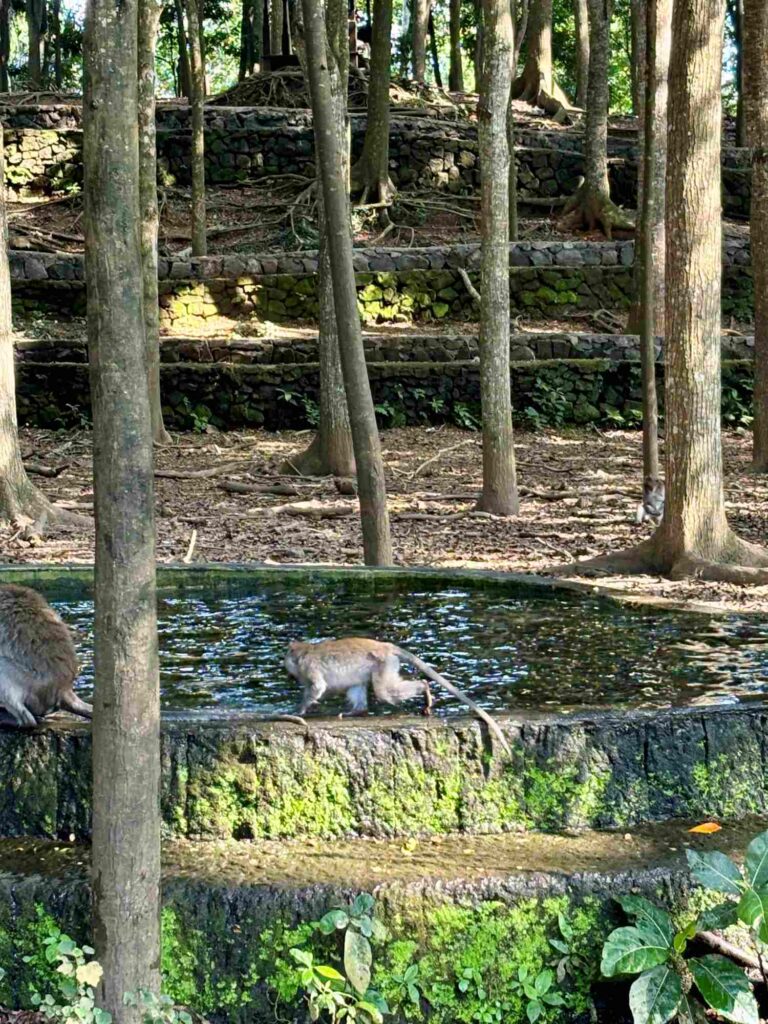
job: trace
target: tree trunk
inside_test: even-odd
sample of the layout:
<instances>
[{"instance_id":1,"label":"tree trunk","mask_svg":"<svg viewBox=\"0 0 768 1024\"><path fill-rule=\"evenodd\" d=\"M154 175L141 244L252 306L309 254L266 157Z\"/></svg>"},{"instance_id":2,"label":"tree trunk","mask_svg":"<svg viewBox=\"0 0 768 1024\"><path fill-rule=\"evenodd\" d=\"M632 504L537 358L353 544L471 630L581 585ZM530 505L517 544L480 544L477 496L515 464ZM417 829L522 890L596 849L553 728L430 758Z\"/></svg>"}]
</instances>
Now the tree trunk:
<instances>
[{"instance_id":1,"label":"tree trunk","mask_svg":"<svg viewBox=\"0 0 768 1024\"><path fill-rule=\"evenodd\" d=\"M189 48L189 57L192 90L190 99L192 118L191 159L192 195L191 218L192 254L198 257L207 255L206 207L205 184L205 129L204 115L205 91L205 71L202 52L202 39L198 6L199 0L187 0Z\"/></svg>"},{"instance_id":2,"label":"tree trunk","mask_svg":"<svg viewBox=\"0 0 768 1024\"><path fill-rule=\"evenodd\" d=\"M556 83L553 72L552 45L552 0L531 0L528 29L527 57L522 73L513 84L512 91L513 98L522 100L541 107L554 115L570 105L568 99Z\"/></svg>"},{"instance_id":3,"label":"tree trunk","mask_svg":"<svg viewBox=\"0 0 768 1024\"><path fill-rule=\"evenodd\" d=\"M389 93L390 81L392 20L393 0L376 0L373 16L366 131L362 152L351 173L352 191L362 193L361 203L371 202L385 204L392 203L396 190L389 174L390 101Z\"/></svg>"},{"instance_id":4,"label":"tree trunk","mask_svg":"<svg viewBox=\"0 0 768 1024\"><path fill-rule=\"evenodd\" d=\"M589 0L590 55L585 133L585 172L584 181L564 209L563 221L572 229L585 228L592 232L599 224L610 240L614 226L629 230L633 225L632 220L610 201L607 150L609 85L608 81L611 8L611 0Z\"/></svg>"},{"instance_id":5,"label":"tree trunk","mask_svg":"<svg viewBox=\"0 0 768 1024\"><path fill-rule=\"evenodd\" d=\"M438 48L433 11L430 7L428 22L428 28L430 43L430 50L434 77L437 88L442 89L443 85L442 77L439 60Z\"/></svg>"},{"instance_id":6,"label":"tree trunk","mask_svg":"<svg viewBox=\"0 0 768 1024\"><path fill-rule=\"evenodd\" d=\"M62 47L61 24L61 0L53 0L52 5L53 52L53 79L56 90L61 91L63 84Z\"/></svg>"},{"instance_id":7,"label":"tree trunk","mask_svg":"<svg viewBox=\"0 0 768 1024\"><path fill-rule=\"evenodd\" d=\"M754 283L755 326L755 368L753 446L753 467L761 473L768 472L768 59L768 5L762 0L744 0L744 112L749 144L752 149L752 167L750 237L752 267Z\"/></svg>"},{"instance_id":8,"label":"tree trunk","mask_svg":"<svg viewBox=\"0 0 768 1024\"><path fill-rule=\"evenodd\" d=\"M576 41L576 88L575 105L583 110L586 106L587 98L589 62L589 29L587 0L575 0L574 7L575 13Z\"/></svg>"},{"instance_id":9,"label":"tree trunk","mask_svg":"<svg viewBox=\"0 0 768 1024\"><path fill-rule=\"evenodd\" d=\"M274 56L283 54L283 0L271 0L270 5L269 17L270 27L270 54Z\"/></svg>"},{"instance_id":10,"label":"tree trunk","mask_svg":"<svg viewBox=\"0 0 768 1024\"><path fill-rule=\"evenodd\" d=\"M393 563L383 466L373 404L363 348L352 257L348 194L342 172L345 143L342 126L335 120L331 78L328 65L325 22L321 0L302 0L307 66L314 125L318 172L322 189L332 273L333 292L340 351L357 470L365 562L370 565L387 565Z\"/></svg>"},{"instance_id":11,"label":"tree trunk","mask_svg":"<svg viewBox=\"0 0 768 1024\"><path fill-rule=\"evenodd\" d=\"M644 113L644 94L645 86L644 73L646 57L647 11L647 0L632 0L630 16L631 40L629 66L632 103L632 111L642 124Z\"/></svg>"},{"instance_id":12,"label":"tree trunk","mask_svg":"<svg viewBox=\"0 0 768 1024\"><path fill-rule=\"evenodd\" d=\"M42 79L41 46L47 30L47 14L45 0L26 0L26 10L28 33L28 86L31 91L38 91L42 89Z\"/></svg>"},{"instance_id":13,"label":"tree trunk","mask_svg":"<svg viewBox=\"0 0 768 1024\"><path fill-rule=\"evenodd\" d=\"M426 77L426 52L430 5L430 0L412 0L413 6L412 33L412 47L413 75L416 83L424 85Z\"/></svg>"},{"instance_id":14,"label":"tree trunk","mask_svg":"<svg viewBox=\"0 0 768 1024\"><path fill-rule=\"evenodd\" d=\"M162 0L138 0L139 10L138 35L138 84L140 215L144 317L148 388L153 440L159 443L167 443L170 439L163 422L160 382L160 329L158 291L158 247L159 215L157 195L156 129L155 102L156 82L155 59L157 36L163 5Z\"/></svg>"},{"instance_id":15,"label":"tree trunk","mask_svg":"<svg viewBox=\"0 0 768 1024\"><path fill-rule=\"evenodd\" d=\"M10 48L10 0L0 0L0 92L8 92L10 88L9 72Z\"/></svg>"},{"instance_id":16,"label":"tree trunk","mask_svg":"<svg viewBox=\"0 0 768 1024\"><path fill-rule=\"evenodd\" d=\"M461 0L450 0L449 24L450 42L449 91L462 93L464 90L461 32Z\"/></svg>"},{"instance_id":17,"label":"tree trunk","mask_svg":"<svg viewBox=\"0 0 768 1024\"><path fill-rule=\"evenodd\" d=\"M189 50L186 29L184 23L184 9L181 0L174 0L177 26L178 64L179 95L188 99L192 96L191 71L189 61Z\"/></svg>"},{"instance_id":18,"label":"tree trunk","mask_svg":"<svg viewBox=\"0 0 768 1024\"><path fill-rule=\"evenodd\" d=\"M142 1011L124 1006L124 993L159 990L160 926L160 720L156 622L153 462L144 329L139 205L137 0L90 0L84 57L86 88L83 105L85 238L89 350L94 427L94 501L96 514L92 860L95 952L105 972L97 993L99 1003L118 1024L140 1024Z\"/></svg>"},{"instance_id":19,"label":"tree trunk","mask_svg":"<svg viewBox=\"0 0 768 1024\"><path fill-rule=\"evenodd\" d=\"M479 83L482 75L483 57L483 31L482 8L482 0L473 0L475 13L476 35L473 55L474 61L475 85L475 90L479 89Z\"/></svg>"},{"instance_id":20,"label":"tree trunk","mask_svg":"<svg viewBox=\"0 0 768 1024\"><path fill-rule=\"evenodd\" d=\"M643 115L643 170L641 192L641 219L635 245L635 271L638 287L641 356L643 385L643 478L661 479L658 445L658 410L655 367L655 337L664 335L665 209L665 194L668 79L671 20L671 0L646 0L645 53L645 84L642 101Z\"/></svg>"},{"instance_id":21,"label":"tree trunk","mask_svg":"<svg viewBox=\"0 0 768 1024\"><path fill-rule=\"evenodd\" d=\"M728 5L728 10L731 17L734 37L735 59L735 72L737 99L736 134L736 146L743 147L748 147L747 131L744 106L743 56L744 23L745 11L744 0L732 0Z\"/></svg>"},{"instance_id":22,"label":"tree trunk","mask_svg":"<svg viewBox=\"0 0 768 1024\"><path fill-rule=\"evenodd\" d=\"M516 479L510 381L510 315L508 222L509 212L509 180L508 115L514 56L514 32L509 0L483 0L484 60L478 105L478 142L481 177L481 243L480 374L483 432L483 487L477 508L499 515L516 515L519 509Z\"/></svg>"},{"instance_id":23,"label":"tree trunk","mask_svg":"<svg viewBox=\"0 0 768 1024\"><path fill-rule=\"evenodd\" d=\"M254 9L259 0L243 0L242 8L240 54L238 80L242 81L253 73L255 62L255 54L256 50L255 41Z\"/></svg>"},{"instance_id":24,"label":"tree trunk","mask_svg":"<svg viewBox=\"0 0 768 1024\"><path fill-rule=\"evenodd\" d=\"M0 122L0 521L13 522L18 516L27 516L36 521L56 514L49 502L30 482L23 466L18 437L15 388L14 349L12 327L10 266L9 268L4 176L4 152L2 124Z\"/></svg>"}]
</instances>

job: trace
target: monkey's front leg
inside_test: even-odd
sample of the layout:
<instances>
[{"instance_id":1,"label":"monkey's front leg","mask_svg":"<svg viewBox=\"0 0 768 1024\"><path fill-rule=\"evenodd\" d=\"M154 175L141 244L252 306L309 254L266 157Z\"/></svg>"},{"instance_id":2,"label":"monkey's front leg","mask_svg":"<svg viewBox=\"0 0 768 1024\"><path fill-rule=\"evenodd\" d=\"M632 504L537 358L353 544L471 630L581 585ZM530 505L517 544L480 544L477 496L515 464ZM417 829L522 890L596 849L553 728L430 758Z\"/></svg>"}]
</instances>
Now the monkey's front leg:
<instances>
[{"instance_id":1,"label":"monkey's front leg","mask_svg":"<svg viewBox=\"0 0 768 1024\"><path fill-rule=\"evenodd\" d=\"M305 687L302 701L296 711L296 715L300 717L304 716L309 708L320 701L327 688L326 682L321 673L313 673L305 682Z\"/></svg>"},{"instance_id":2,"label":"monkey's front leg","mask_svg":"<svg viewBox=\"0 0 768 1024\"><path fill-rule=\"evenodd\" d=\"M367 684L363 684L349 688L347 692L346 697L347 709L339 715L339 718L363 715L367 713L368 705Z\"/></svg>"},{"instance_id":3,"label":"monkey's front leg","mask_svg":"<svg viewBox=\"0 0 768 1024\"><path fill-rule=\"evenodd\" d=\"M431 715L433 700L431 689L429 682L425 680L424 685L424 703L422 711L423 716L427 717Z\"/></svg>"}]
</instances>

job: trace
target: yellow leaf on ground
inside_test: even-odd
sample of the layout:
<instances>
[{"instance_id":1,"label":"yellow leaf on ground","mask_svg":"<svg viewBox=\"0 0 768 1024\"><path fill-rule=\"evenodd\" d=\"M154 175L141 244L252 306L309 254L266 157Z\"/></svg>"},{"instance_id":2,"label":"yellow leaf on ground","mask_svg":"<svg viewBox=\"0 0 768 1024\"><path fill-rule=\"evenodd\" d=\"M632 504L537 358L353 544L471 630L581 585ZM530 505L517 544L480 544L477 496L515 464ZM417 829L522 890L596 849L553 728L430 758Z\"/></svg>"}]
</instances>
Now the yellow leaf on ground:
<instances>
[{"instance_id":1,"label":"yellow leaf on ground","mask_svg":"<svg viewBox=\"0 0 768 1024\"><path fill-rule=\"evenodd\" d=\"M711 834L721 830L722 826L714 822L704 822L689 829L689 833L706 834Z\"/></svg>"}]
</instances>

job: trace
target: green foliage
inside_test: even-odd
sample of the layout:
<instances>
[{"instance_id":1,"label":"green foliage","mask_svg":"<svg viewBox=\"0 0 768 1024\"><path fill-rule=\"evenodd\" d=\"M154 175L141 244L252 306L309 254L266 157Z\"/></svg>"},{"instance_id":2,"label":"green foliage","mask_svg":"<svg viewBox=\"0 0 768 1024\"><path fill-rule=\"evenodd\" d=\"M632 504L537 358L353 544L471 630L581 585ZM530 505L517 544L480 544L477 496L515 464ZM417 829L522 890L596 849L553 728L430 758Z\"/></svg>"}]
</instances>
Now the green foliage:
<instances>
[{"instance_id":1,"label":"green foliage","mask_svg":"<svg viewBox=\"0 0 768 1024\"><path fill-rule=\"evenodd\" d=\"M711 954L700 957L684 957L687 946L698 932L727 928L739 922L749 928L756 941L764 944L768 939L768 832L763 832L750 842L742 869L723 853L686 850L691 875L706 889L727 897L724 901L704 910L693 920L676 930L668 912L639 896L621 897L618 901L635 924L614 930L604 943L602 957L602 971L605 977L639 974L630 991L630 1004L635 1024L665 1024L670 1020L693 1021L700 1018L702 1004L724 1019L739 1024L757 1024L759 1015L756 1001L744 969L722 955Z\"/></svg>"},{"instance_id":2,"label":"green foliage","mask_svg":"<svg viewBox=\"0 0 768 1024\"><path fill-rule=\"evenodd\" d=\"M112 1016L95 1005L95 989L102 977L102 967L92 958L94 950L88 946L78 947L72 939L55 929L43 941L44 956L47 962L55 967L56 977L55 984L56 994L48 993L44 996L37 992L32 993L32 1002L46 1019L71 1024L110 1024Z\"/></svg>"},{"instance_id":3,"label":"green foliage","mask_svg":"<svg viewBox=\"0 0 768 1024\"><path fill-rule=\"evenodd\" d=\"M307 423L312 427L317 427L320 420L320 411L318 402L313 398L304 392L295 391L289 388L279 388L276 389L279 400L303 409Z\"/></svg>"},{"instance_id":4,"label":"green foliage","mask_svg":"<svg viewBox=\"0 0 768 1024\"><path fill-rule=\"evenodd\" d=\"M202 403L198 403L193 406L189 398L184 395L179 397L179 401L173 411L175 415L184 421L184 429L190 429L196 433L205 433L214 416L210 408Z\"/></svg>"},{"instance_id":5,"label":"green foliage","mask_svg":"<svg viewBox=\"0 0 768 1024\"><path fill-rule=\"evenodd\" d=\"M192 1019L189 1013L182 1009L177 1008L170 997L164 994L158 996L156 993L140 989L138 993L125 993L124 998L125 1005L140 1008L143 1024L192 1024Z\"/></svg>"}]
</instances>

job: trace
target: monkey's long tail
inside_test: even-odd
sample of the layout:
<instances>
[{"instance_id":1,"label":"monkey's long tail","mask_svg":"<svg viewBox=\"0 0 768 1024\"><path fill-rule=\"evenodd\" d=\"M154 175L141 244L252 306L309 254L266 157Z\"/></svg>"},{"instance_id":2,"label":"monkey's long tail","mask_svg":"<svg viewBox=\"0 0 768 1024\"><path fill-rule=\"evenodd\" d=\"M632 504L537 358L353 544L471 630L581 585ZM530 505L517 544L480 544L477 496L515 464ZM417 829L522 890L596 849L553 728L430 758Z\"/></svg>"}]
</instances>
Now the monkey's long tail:
<instances>
[{"instance_id":1,"label":"monkey's long tail","mask_svg":"<svg viewBox=\"0 0 768 1024\"><path fill-rule=\"evenodd\" d=\"M469 707L478 717L484 721L497 738L505 752L511 757L512 752L502 731L496 722L485 710L480 707L463 691L455 686L425 662L411 653L398 647L397 651L401 659L438 684Z\"/></svg>"},{"instance_id":2,"label":"monkey's long tail","mask_svg":"<svg viewBox=\"0 0 768 1024\"><path fill-rule=\"evenodd\" d=\"M93 706L85 702L80 698L71 690L61 693L59 700L59 707L72 713L91 720L93 716Z\"/></svg>"}]
</instances>

